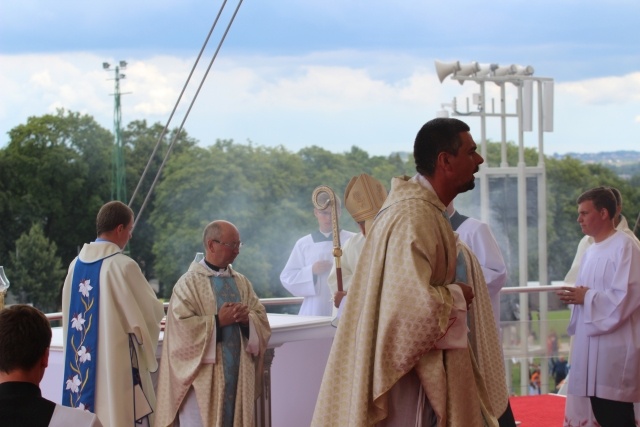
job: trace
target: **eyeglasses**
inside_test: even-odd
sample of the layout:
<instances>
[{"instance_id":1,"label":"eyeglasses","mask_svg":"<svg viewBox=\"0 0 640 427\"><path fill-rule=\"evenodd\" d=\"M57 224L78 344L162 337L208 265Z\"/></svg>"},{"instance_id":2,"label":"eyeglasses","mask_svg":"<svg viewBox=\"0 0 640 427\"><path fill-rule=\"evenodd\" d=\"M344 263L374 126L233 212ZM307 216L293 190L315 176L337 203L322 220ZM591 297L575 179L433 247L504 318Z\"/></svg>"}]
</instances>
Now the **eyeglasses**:
<instances>
[{"instance_id":1,"label":"eyeglasses","mask_svg":"<svg viewBox=\"0 0 640 427\"><path fill-rule=\"evenodd\" d=\"M225 246L233 250L239 250L241 247L242 249L243 244L241 241L233 243L225 243L215 239L212 239L212 241Z\"/></svg>"}]
</instances>

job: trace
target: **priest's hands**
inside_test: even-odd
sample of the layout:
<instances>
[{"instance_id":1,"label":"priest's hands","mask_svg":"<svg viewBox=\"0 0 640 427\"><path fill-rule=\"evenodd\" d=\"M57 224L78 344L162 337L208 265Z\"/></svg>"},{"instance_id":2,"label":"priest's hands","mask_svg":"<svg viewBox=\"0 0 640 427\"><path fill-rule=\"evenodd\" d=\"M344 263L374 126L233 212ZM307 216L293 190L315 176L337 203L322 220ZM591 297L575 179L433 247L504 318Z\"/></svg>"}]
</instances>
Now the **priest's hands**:
<instances>
[{"instance_id":1,"label":"priest's hands","mask_svg":"<svg viewBox=\"0 0 640 427\"><path fill-rule=\"evenodd\" d=\"M218 313L218 320L221 326L225 326L237 323L247 324L249 320L249 310L247 306L243 304L239 303L231 303L227 302L222 305Z\"/></svg>"}]
</instances>

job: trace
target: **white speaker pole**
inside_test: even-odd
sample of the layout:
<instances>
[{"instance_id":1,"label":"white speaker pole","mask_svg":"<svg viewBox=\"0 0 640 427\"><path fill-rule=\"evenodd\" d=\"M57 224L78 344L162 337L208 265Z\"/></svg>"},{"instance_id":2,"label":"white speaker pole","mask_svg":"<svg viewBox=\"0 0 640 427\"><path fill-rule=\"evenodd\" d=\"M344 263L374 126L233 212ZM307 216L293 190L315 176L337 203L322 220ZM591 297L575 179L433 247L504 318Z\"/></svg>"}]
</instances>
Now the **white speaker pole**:
<instances>
[{"instance_id":1,"label":"white speaker pole","mask_svg":"<svg viewBox=\"0 0 640 427\"><path fill-rule=\"evenodd\" d=\"M543 130L546 132L553 132L554 124L554 81L545 81L541 84L543 84Z\"/></svg>"},{"instance_id":2,"label":"white speaker pole","mask_svg":"<svg viewBox=\"0 0 640 427\"><path fill-rule=\"evenodd\" d=\"M522 102L521 102L523 118L522 124L524 132L532 132L533 110L532 112L533 92L533 80L523 80Z\"/></svg>"}]
</instances>

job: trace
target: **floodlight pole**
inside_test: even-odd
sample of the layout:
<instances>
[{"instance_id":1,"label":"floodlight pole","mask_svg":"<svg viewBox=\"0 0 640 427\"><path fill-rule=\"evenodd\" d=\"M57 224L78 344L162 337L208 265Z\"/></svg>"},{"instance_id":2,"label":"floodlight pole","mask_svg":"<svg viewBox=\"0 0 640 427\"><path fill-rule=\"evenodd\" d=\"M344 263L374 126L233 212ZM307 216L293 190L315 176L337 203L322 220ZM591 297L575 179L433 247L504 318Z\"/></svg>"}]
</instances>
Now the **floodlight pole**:
<instances>
[{"instance_id":1,"label":"floodlight pole","mask_svg":"<svg viewBox=\"0 0 640 427\"><path fill-rule=\"evenodd\" d=\"M113 94L114 98L114 120L113 124L114 134L114 145L112 153L112 168L111 191L111 199L121 201L127 204L126 187L126 173L124 157L124 143L122 138L121 123L121 103L120 80L126 78L125 74L121 74L121 69L125 69L127 64L125 61L119 61L119 64L115 66L114 71L115 89ZM103 63L103 69L110 72L110 65L107 63Z\"/></svg>"}]
</instances>

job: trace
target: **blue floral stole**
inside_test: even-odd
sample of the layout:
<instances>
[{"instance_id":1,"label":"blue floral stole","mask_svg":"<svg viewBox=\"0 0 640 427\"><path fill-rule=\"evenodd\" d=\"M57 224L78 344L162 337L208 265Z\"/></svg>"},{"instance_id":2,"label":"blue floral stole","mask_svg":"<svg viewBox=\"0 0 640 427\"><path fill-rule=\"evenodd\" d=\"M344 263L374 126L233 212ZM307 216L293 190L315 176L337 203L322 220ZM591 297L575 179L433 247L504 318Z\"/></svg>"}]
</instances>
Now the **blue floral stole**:
<instances>
[{"instance_id":1,"label":"blue floral stole","mask_svg":"<svg viewBox=\"0 0 640 427\"><path fill-rule=\"evenodd\" d=\"M97 368L100 282L100 273L103 262L106 258L90 263L83 262L78 258L75 265L72 280L70 295L69 324L62 326L67 328L67 334L65 351L63 395L61 403L65 406L83 409L95 412L95 384Z\"/></svg>"}]
</instances>

